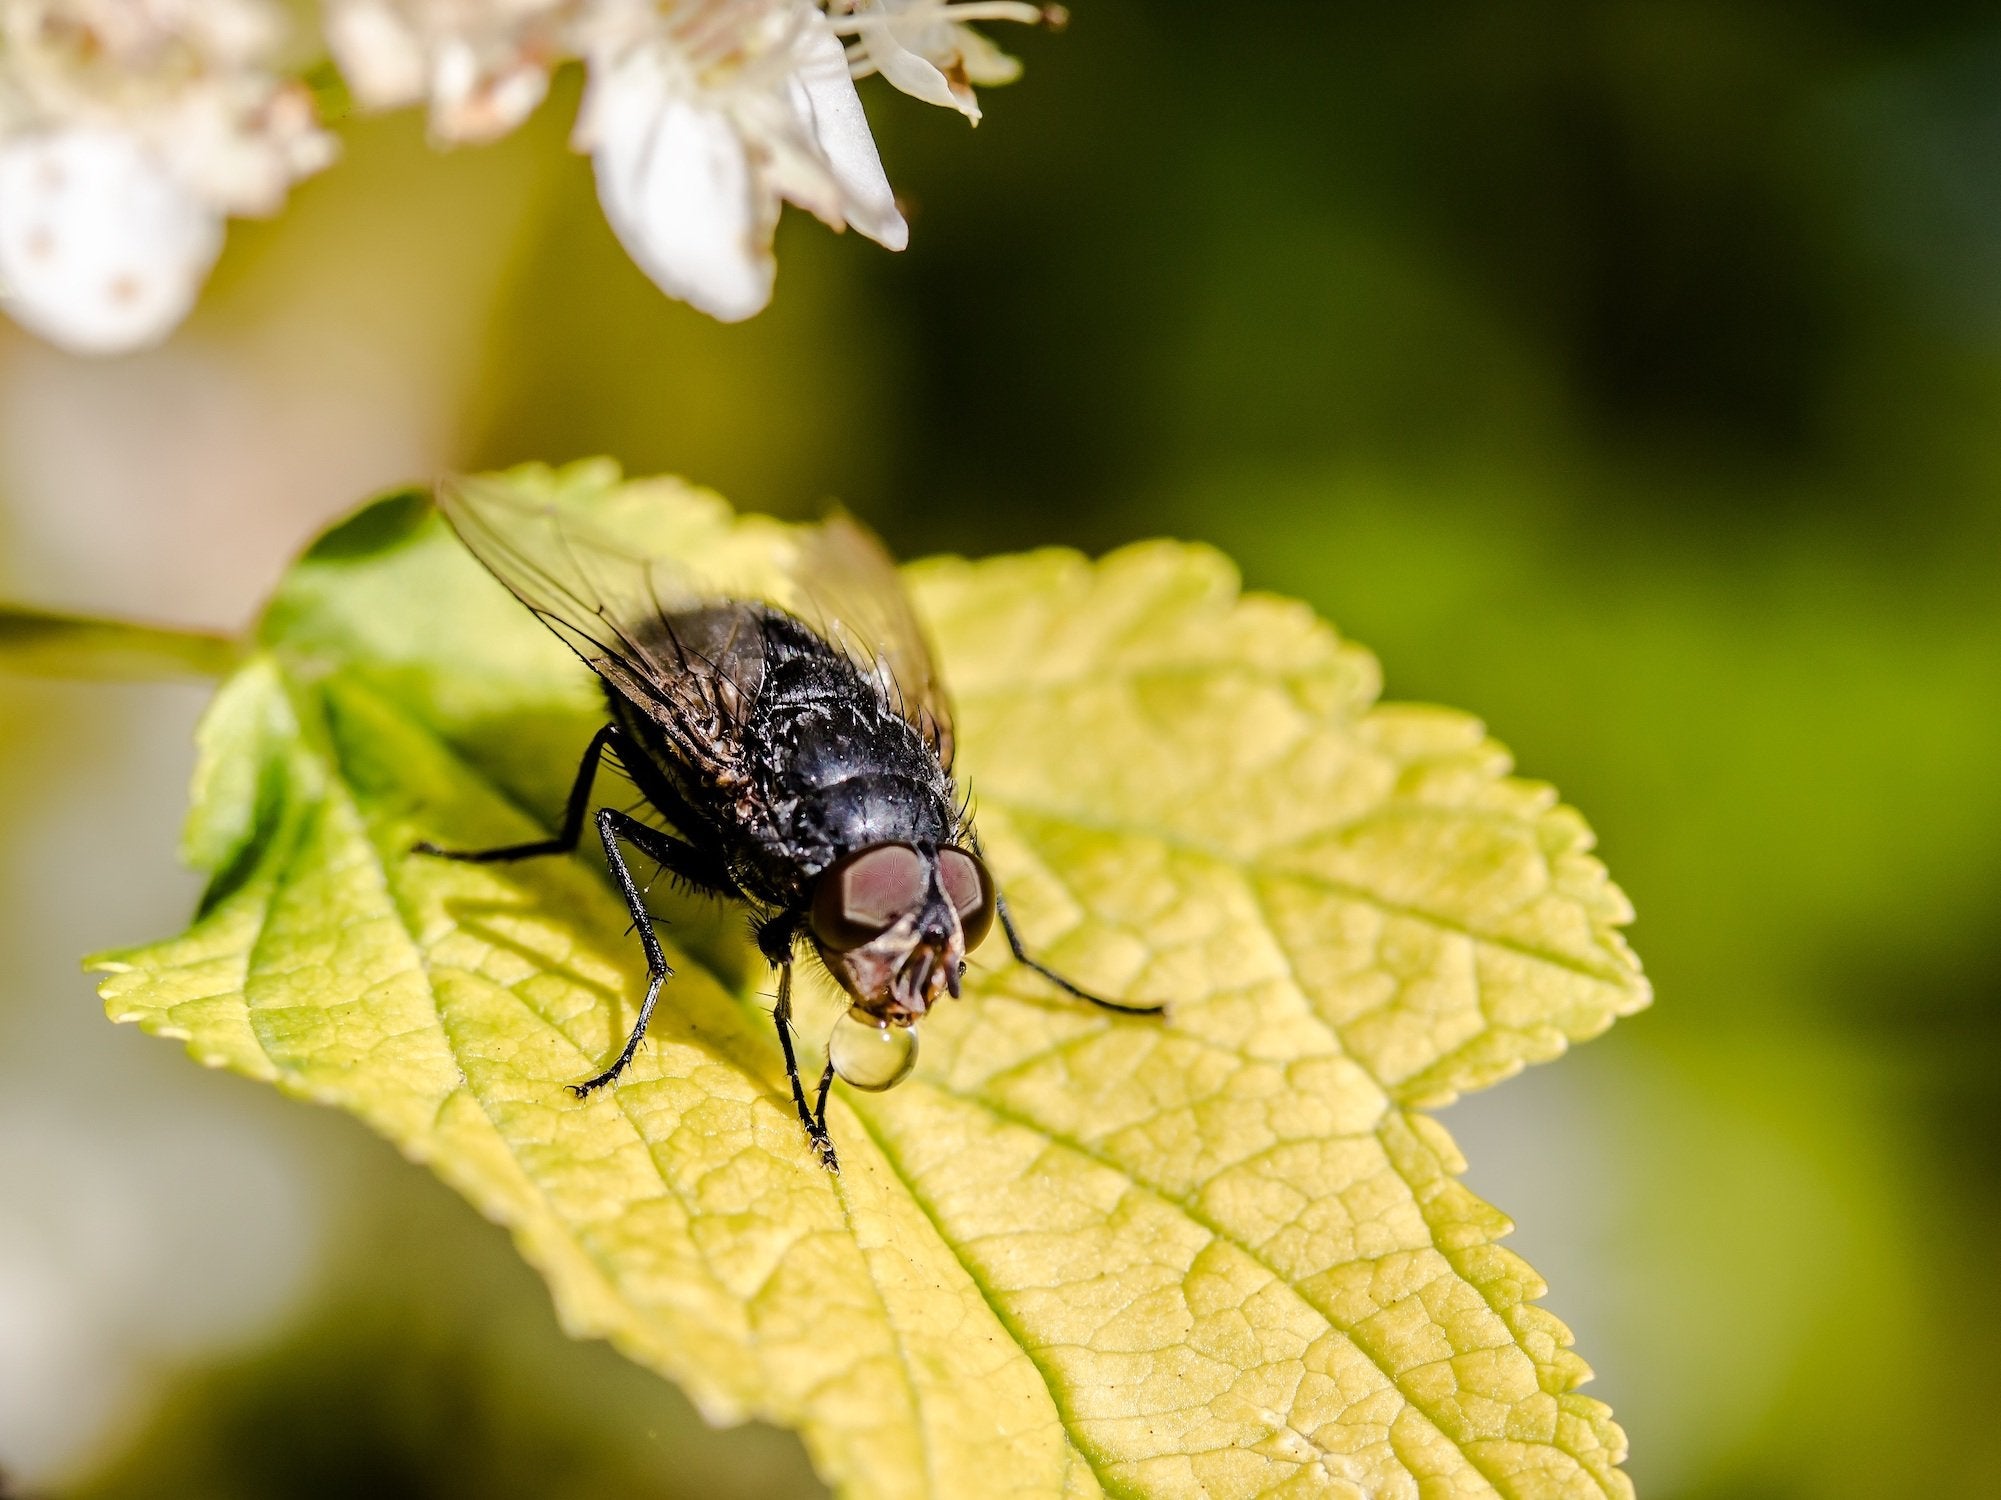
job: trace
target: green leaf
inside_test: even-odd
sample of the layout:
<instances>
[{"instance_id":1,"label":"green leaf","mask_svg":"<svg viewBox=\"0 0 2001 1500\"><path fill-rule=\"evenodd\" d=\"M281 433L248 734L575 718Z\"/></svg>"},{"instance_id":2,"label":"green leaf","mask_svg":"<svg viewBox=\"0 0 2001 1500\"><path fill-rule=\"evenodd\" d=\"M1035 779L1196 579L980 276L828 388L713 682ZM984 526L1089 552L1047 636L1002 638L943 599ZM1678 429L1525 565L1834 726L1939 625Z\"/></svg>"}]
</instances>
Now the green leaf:
<instances>
[{"instance_id":1,"label":"green leaf","mask_svg":"<svg viewBox=\"0 0 2001 1500\"><path fill-rule=\"evenodd\" d=\"M1144 543L1094 563L1067 552L913 565L907 579L941 651L984 838L1025 930L1050 961L1105 992L1172 1001L1165 1025L1076 1007L988 944L960 1001L929 1020L915 1077L887 1095L834 1094L840 1177L817 1168L793 1113L767 1012L768 975L735 947L701 964L684 951L647 1046L620 1086L579 1102L563 1086L595 1071L623 1037L644 981L624 910L592 858L468 867L408 855L419 837L473 847L546 829L602 708L583 669L461 551L415 495L367 508L300 562L206 724L188 851L215 879L199 920L184 937L101 960L110 1015L186 1041L194 1056L356 1113L511 1229L575 1334L601 1336L681 1384L715 1421L756 1415L797 1427L829 1482L854 1496L1627 1495L1623 1438L1604 1407L1573 1389L1588 1375L1529 1268L1496 1243L1509 1224L1455 1181L1462 1158L1425 1109L1559 1051L1646 1003L1647 988L1617 929L1631 914L1590 853L1589 830L1544 787L1509 779L1507 757L1463 714L1375 704L1376 664L1296 603L1240 594L1228 562L1201 547ZM670 480L626 485L603 463L504 478L682 555L754 569L786 535ZM801 1010L809 1056L839 1009L824 986Z\"/></svg>"},{"instance_id":2,"label":"green leaf","mask_svg":"<svg viewBox=\"0 0 2001 1500\"><path fill-rule=\"evenodd\" d=\"M237 644L226 637L200 632L176 630L110 619L71 615L0 603L0 669L41 676L96 679L139 680L195 676L219 676L233 667L239 654Z\"/></svg>"}]
</instances>

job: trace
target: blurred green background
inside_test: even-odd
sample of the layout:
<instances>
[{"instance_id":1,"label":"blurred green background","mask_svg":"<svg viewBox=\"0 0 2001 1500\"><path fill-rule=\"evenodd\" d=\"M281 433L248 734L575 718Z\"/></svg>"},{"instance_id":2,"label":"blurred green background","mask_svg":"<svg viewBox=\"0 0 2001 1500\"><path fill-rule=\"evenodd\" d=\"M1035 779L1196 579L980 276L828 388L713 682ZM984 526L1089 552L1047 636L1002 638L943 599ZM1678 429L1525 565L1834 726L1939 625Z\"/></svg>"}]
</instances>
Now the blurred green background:
<instances>
[{"instance_id":1,"label":"blurred green background","mask_svg":"<svg viewBox=\"0 0 2001 1500\"><path fill-rule=\"evenodd\" d=\"M12 597L234 628L311 531L372 488L444 469L610 452L633 472L682 471L749 507L801 515L837 495L909 555L1182 535L1229 550L1252 584L1303 596L1384 659L1390 694L1466 706L1588 816L1628 893L1658 1004L1595 1044L1448 1111L1476 1188L1505 1209L1633 1441L1632 1475L1652 1500L1991 1494L2000 1463L1993 1253L2001 1213L2001 25L1990 7L1941 3L1456 3L1384 8L1306 0L1080 0L1067 35L1007 35L1029 67L977 130L870 83L863 93L914 232L902 257L788 214L773 310L726 329L656 295L613 242L565 136L577 80L501 146L437 156L407 114L344 127L345 159L272 223L239 225L201 311L163 351L91 365L0 333L0 583ZM104 1024L75 956L178 929L195 893L171 859L200 688L0 683L0 1436L0 1456L32 1493L84 1497L777 1496L817 1492L789 1435L705 1431L675 1394L597 1345L570 1345L501 1235L362 1131Z\"/></svg>"}]
</instances>

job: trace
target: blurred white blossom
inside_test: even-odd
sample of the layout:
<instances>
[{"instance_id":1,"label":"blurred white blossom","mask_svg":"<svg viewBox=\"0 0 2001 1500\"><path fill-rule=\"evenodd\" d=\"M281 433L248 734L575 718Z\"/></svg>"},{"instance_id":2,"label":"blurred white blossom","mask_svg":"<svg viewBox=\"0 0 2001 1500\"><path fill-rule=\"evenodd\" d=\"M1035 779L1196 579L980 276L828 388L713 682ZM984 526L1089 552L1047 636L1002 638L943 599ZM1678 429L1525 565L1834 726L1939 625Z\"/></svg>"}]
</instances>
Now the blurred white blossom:
<instances>
[{"instance_id":1,"label":"blurred white blossom","mask_svg":"<svg viewBox=\"0 0 2001 1500\"><path fill-rule=\"evenodd\" d=\"M184 316L219 249L225 216L275 213L292 182L331 161L334 143L318 127L308 92L273 69L285 36L283 13L266 0L0 0L0 289L14 317L56 343L87 353L117 352L158 341Z\"/></svg>"},{"instance_id":2,"label":"blurred white blossom","mask_svg":"<svg viewBox=\"0 0 2001 1500\"><path fill-rule=\"evenodd\" d=\"M775 274L771 240L783 201L898 250L908 239L853 82L877 71L902 92L980 119L973 85L1011 82L1020 67L967 23L991 20L1060 25L1062 9L1007 0L322 0L326 45L361 109L425 105L438 144L487 142L512 130L544 100L553 68L579 59L589 76L573 144L592 155L606 217L636 261L662 289L727 322L752 316L769 302ZM277 0L0 0L0 291L17 320L72 350L113 353L160 340L187 312L219 250L225 216L275 212L291 183L333 157L305 86L277 70L287 34Z\"/></svg>"},{"instance_id":3,"label":"blurred white blossom","mask_svg":"<svg viewBox=\"0 0 2001 1500\"><path fill-rule=\"evenodd\" d=\"M960 111L977 125L981 114L972 85L1001 85L1017 79L1021 64L965 22L978 19L1063 25L1068 16L1062 7L1027 4L1014 0L836 0L833 9L837 25L857 38L851 55L857 77L876 71L898 89L921 100Z\"/></svg>"},{"instance_id":4,"label":"blurred white blossom","mask_svg":"<svg viewBox=\"0 0 2001 1500\"><path fill-rule=\"evenodd\" d=\"M572 51L572 30L582 6L578 0L326 0L327 42L358 103L366 109L383 109L428 102L432 136L443 144L491 141L516 127L545 97L551 68Z\"/></svg>"},{"instance_id":5,"label":"blurred white blossom","mask_svg":"<svg viewBox=\"0 0 2001 1500\"><path fill-rule=\"evenodd\" d=\"M842 44L811 0L689 7L688 25L663 29L654 6L612 0L595 8L585 41L591 80L576 132L577 145L593 154L602 205L626 248L662 289L727 322L752 316L769 301L775 270L770 244L782 199L799 204L836 229L850 225L887 248L901 250L908 237L868 129Z\"/></svg>"}]
</instances>

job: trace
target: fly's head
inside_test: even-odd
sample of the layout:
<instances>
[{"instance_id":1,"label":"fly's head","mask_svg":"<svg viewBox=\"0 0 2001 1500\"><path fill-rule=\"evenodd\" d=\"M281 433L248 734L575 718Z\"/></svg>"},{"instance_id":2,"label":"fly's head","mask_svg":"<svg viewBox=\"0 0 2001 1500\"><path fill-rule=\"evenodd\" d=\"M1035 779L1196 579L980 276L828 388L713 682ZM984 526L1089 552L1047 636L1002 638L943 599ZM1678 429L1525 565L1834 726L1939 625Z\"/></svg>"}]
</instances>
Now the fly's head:
<instances>
[{"instance_id":1,"label":"fly's head","mask_svg":"<svg viewBox=\"0 0 2001 1500\"><path fill-rule=\"evenodd\" d=\"M808 925L823 962L854 1001L829 1045L834 1067L850 1084L867 1089L884 1089L901 1080L915 1062L916 1042L912 1028L945 993L957 997L966 954L982 940L993 923L995 900L992 879L977 856L952 846L930 850L903 843L882 843L851 853L829 867L817 880Z\"/></svg>"}]
</instances>

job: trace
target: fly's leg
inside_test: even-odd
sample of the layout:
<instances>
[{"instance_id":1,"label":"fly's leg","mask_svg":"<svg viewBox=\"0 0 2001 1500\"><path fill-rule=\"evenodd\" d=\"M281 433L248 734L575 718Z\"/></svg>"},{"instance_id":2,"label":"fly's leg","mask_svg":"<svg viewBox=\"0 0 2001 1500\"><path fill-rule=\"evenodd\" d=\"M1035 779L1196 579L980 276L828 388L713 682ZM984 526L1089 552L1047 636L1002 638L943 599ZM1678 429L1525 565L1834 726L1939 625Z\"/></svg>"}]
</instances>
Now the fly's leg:
<instances>
[{"instance_id":1,"label":"fly's leg","mask_svg":"<svg viewBox=\"0 0 2001 1500\"><path fill-rule=\"evenodd\" d=\"M607 724L598 731L585 751L568 798L561 830L551 838L481 850L467 851L448 850L426 841L415 844L413 852L455 861L473 863L501 863L547 855L571 853L578 847L596 772L605 750L617 748L622 737L617 725Z\"/></svg>"},{"instance_id":2,"label":"fly's leg","mask_svg":"<svg viewBox=\"0 0 2001 1500\"><path fill-rule=\"evenodd\" d=\"M644 903L643 894L626 863L619 843L626 841L670 872L695 884L713 888L725 879L715 860L694 845L663 833L614 808L601 808L596 819L610 869L631 914L647 959L648 987L634 1025L616 1061L600 1075L569 1088L580 1099L614 1081L630 1063L643 1038L664 982L672 975Z\"/></svg>"},{"instance_id":3,"label":"fly's leg","mask_svg":"<svg viewBox=\"0 0 2001 1500\"><path fill-rule=\"evenodd\" d=\"M1165 1003L1118 1003L1099 996L1085 989L1032 956L1026 949L1004 897L996 887L995 894L996 914L1009 947L1016 960L1074 998L1100 1008L1128 1015L1163 1017L1166 1011ZM974 851L984 861L984 852L975 833L971 839Z\"/></svg>"},{"instance_id":4,"label":"fly's leg","mask_svg":"<svg viewBox=\"0 0 2001 1500\"><path fill-rule=\"evenodd\" d=\"M831 1057L824 1068L818 1087L814 1117L823 1136L826 1132L825 1119L829 1092L835 1077L835 1069Z\"/></svg>"},{"instance_id":5,"label":"fly's leg","mask_svg":"<svg viewBox=\"0 0 2001 1500\"><path fill-rule=\"evenodd\" d=\"M779 964L779 986L773 1015L797 1112L811 1144L824 1167L831 1172L838 1173L838 1161L824 1118L827 1088L831 1075L831 1064L820 1088L819 1108L816 1112L808 1106L791 1036L791 1004L792 964L789 959Z\"/></svg>"},{"instance_id":6,"label":"fly's leg","mask_svg":"<svg viewBox=\"0 0 2001 1500\"><path fill-rule=\"evenodd\" d=\"M1004 898L996 891L995 895L996 911L1010 949L1016 960L1072 997L1103 1009L1128 1015L1161 1017L1165 1014L1165 1003L1121 1003L1103 998L1085 989L1035 958L1026 950Z\"/></svg>"},{"instance_id":7,"label":"fly's leg","mask_svg":"<svg viewBox=\"0 0 2001 1500\"><path fill-rule=\"evenodd\" d=\"M734 887L720 861L690 843L661 832L614 808L601 808L596 820L611 872L628 907L647 959L648 987L634 1025L617 1059L606 1072L569 1088L580 1099L613 1082L630 1063L644 1037L662 987L671 974L641 892L619 848L621 838L696 888L728 894ZM482 850L464 851L446 850L428 842L418 843L412 852L467 863L498 863L573 852L579 843L595 776L605 751L618 749L623 738L616 724L606 724L596 733L585 751L567 801L563 822L557 834L550 838Z\"/></svg>"},{"instance_id":8,"label":"fly's leg","mask_svg":"<svg viewBox=\"0 0 2001 1500\"><path fill-rule=\"evenodd\" d=\"M838 1162L825 1119L828 1092L834 1075L830 1059L819 1085L817 1107L808 1108L791 1032L792 951L797 938L801 919L798 913L781 912L757 927L757 943L769 962L779 970L779 989L773 1015L797 1112L812 1147L827 1170L838 1173Z\"/></svg>"}]
</instances>

